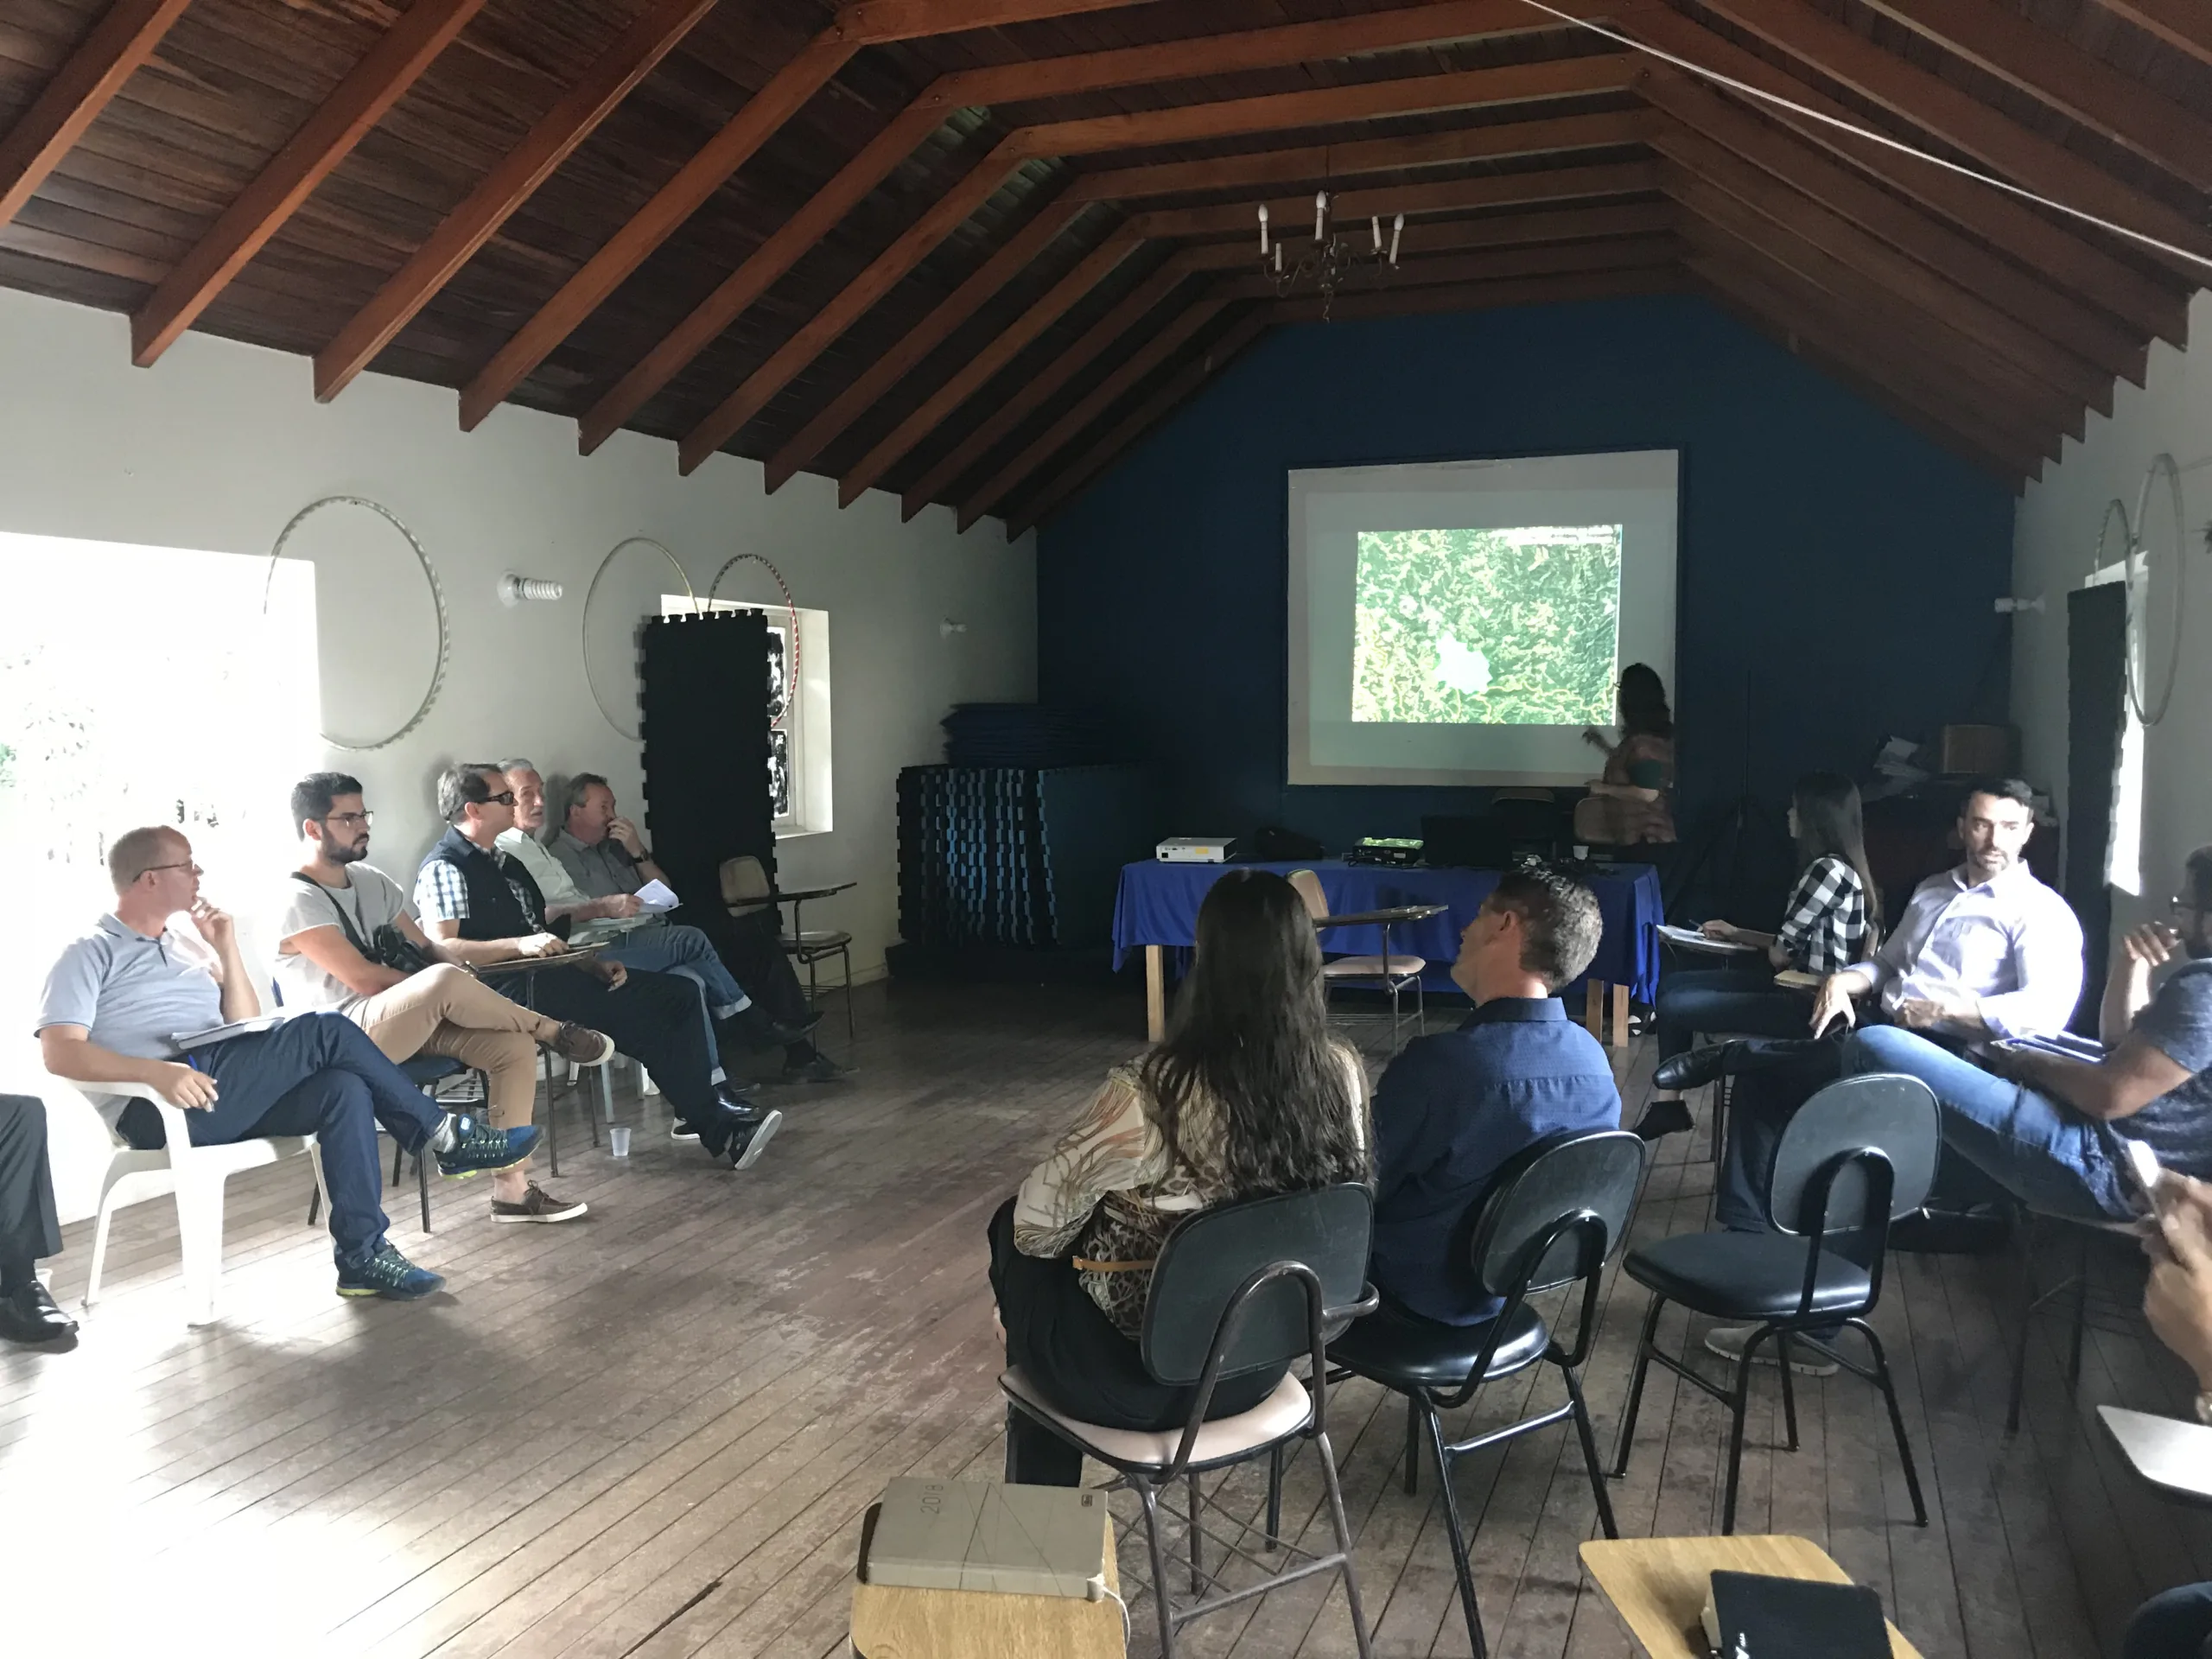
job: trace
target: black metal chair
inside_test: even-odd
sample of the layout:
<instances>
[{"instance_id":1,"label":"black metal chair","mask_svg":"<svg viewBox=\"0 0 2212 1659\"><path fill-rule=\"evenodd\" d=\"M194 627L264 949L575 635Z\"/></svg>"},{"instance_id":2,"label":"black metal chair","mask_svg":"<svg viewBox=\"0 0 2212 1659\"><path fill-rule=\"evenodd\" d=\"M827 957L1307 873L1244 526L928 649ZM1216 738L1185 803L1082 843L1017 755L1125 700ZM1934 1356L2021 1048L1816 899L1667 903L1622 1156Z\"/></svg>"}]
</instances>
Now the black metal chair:
<instances>
[{"instance_id":1,"label":"black metal chair","mask_svg":"<svg viewBox=\"0 0 2212 1659\"><path fill-rule=\"evenodd\" d=\"M1932 1183L1941 1146L1940 1122L1933 1092L1914 1077L1872 1073L1823 1086L1795 1115L1777 1143L1769 1191L1770 1233L1714 1232L1673 1236L1629 1252L1623 1271L1654 1293L1643 1325L1612 1473L1624 1475L1649 1365L1655 1361L1729 1407L1732 1421L1721 1531L1733 1531L1751 1371L1758 1351L1770 1339L1777 1344L1789 1450L1799 1445L1789 1350L1797 1342L1876 1385L1883 1393L1918 1526L1927 1524L1925 1506L1885 1351L1866 1319L1878 1303L1890 1224L1921 1206ZM1736 1364L1732 1386L1724 1387L1657 1347L1659 1314L1669 1301L1710 1318L1756 1327ZM1806 1333L1839 1325L1859 1332L1872 1355L1870 1368Z\"/></svg>"},{"instance_id":2,"label":"black metal chair","mask_svg":"<svg viewBox=\"0 0 2212 1659\"><path fill-rule=\"evenodd\" d=\"M1340 1374L1357 1375L1406 1396L1407 1407L1405 1491L1416 1491L1420 1441L1426 1440L1440 1481L1447 1535L1472 1651L1478 1659L1486 1653L1473 1584L1466 1535L1450 1476L1456 1459L1567 1419L1573 1421L1605 1537L1618 1535L1579 1376L1594 1339L1603 1266L1626 1235L1644 1169L1647 1145L1632 1134L1617 1130L1547 1137L1503 1166L1471 1217L1469 1260L1477 1285L1504 1303L1495 1319L1468 1327L1434 1323L1390 1307L1360 1319L1329 1344L1328 1357ZM1459 1442L1446 1440L1438 1414L1467 1406L1485 1382L1524 1370L1541 1361L1558 1366L1568 1396L1562 1405ZM1580 1282L1582 1287L1572 1341L1563 1346L1527 1299Z\"/></svg>"},{"instance_id":3,"label":"black metal chair","mask_svg":"<svg viewBox=\"0 0 2212 1659\"><path fill-rule=\"evenodd\" d=\"M1351 1557L1351 1542L1326 1424L1328 1384L1324 1354L1328 1333L1376 1306L1364 1279L1372 1226L1372 1195L1363 1185L1344 1185L1219 1206L1184 1222L1166 1238L1154 1268L1140 1345L1145 1369L1164 1386L1195 1389L1191 1417L1179 1430L1128 1431L1082 1422L1053 1407L1016 1368L999 1378L1011 1407L1118 1473L1104 1490L1132 1490L1142 1507L1162 1656L1172 1659L1179 1627L1292 1581L1334 1570L1342 1572L1357 1650L1367 1659L1370 1642ZM1336 1548L1324 1555L1282 1546L1304 1560L1252 1585L1206 1597L1221 1573L1207 1573L1201 1560L1202 1474L1271 1454L1300 1436L1316 1446ZM1170 1598L1159 1514L1160 1497L1179 1479L1187 1480L1190 1510L1187 1564L1196 1599L1178 1610ZM1271 1370L1302 1356L1313 1363L1310 1384L1291 1375L1252 1410L1209 1421L1205 1414L1220 1381ZM1267 1571L1265 1564L1230 1541L1217 1539L1225 1554ZM1271 1548L1281 1522L1272 1503L1267 1527Z\"/></svg>"}]
</instances>

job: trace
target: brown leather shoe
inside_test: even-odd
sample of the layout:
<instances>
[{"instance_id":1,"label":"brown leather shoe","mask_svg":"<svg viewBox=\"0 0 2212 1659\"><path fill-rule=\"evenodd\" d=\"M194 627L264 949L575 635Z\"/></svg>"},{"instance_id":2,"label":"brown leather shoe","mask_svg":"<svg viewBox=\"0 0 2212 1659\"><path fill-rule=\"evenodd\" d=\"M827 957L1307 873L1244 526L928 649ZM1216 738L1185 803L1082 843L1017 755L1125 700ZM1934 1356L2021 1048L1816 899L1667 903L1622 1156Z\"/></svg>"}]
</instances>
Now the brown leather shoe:
<instances>
[{"instance_id":1,"label":"brown leather shoe","mask_svg":"<svg viewBox=\"0 0 2212 1659\"><path fill-rule=\"evenodd\" d=\"M532 1182L528 1186L524 1198L520 1202L492 1201L492 1215L496 1222L554 1224L576 1219L588 1213L588 1205L583 1202L560 1199Z\"/></svg>"},{"instance_id":2,"label":"brown leather shoe","mask_svg":"<svg viewBox=\"0 0 2212 1659\"><path fill-rule=\"evenodd\" d=\"M573 1022L565 1022L561 1025L555 1037L544 1046L563 1058L583 1066L602 1066L613 1058L616 1051L613 1039L605 1034Z\"/></svg>"}]
</instances>

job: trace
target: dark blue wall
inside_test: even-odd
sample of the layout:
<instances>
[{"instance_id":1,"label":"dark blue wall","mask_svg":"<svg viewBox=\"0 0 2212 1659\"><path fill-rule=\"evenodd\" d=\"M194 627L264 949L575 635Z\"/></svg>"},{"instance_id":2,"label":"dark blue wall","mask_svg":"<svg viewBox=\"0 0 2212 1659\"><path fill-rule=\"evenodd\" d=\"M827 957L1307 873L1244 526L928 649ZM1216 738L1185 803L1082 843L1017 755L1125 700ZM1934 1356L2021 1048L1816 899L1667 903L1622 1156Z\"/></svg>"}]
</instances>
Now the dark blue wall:
<instances>
[{"instance_id":1,"label":"dark blue wall","mask_svg":"<svg viewBox=\"0 0 2212 1659\"><path fill-rule=\"evenodd\" d=\"M1827 766L1862 776L1879 741L1971 716L2002 718L2007 633L1991 601L2008 590L2012 499L2006 489L1698 298L1657 296L1489 312L1306 325L1273 332L1041 529L1039 547L1039 677L1044 700L1104 710L1163 779L1175 833L1237 833L1279 822L1338 846L1355 835L1417 834L1421 812L1467 810L1473 791L1285 785L1286 471L1307 467L1669 447L1681 450L1682 511L1675 695L1683 834L1736 794L1744 772L1748 675L1750 782L1777 804L1796 772Z\"/></svg>"}]
</instances>

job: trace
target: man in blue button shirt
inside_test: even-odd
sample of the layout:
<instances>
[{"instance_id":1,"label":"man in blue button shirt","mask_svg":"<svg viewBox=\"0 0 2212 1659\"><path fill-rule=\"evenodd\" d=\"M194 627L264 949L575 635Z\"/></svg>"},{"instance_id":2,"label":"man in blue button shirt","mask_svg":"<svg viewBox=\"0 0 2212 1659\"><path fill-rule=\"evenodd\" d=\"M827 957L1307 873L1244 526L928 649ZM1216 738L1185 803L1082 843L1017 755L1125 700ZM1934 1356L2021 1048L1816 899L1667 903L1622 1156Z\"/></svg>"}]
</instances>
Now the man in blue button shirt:
<instances>
[{"instance_id":1,"label":"man in blue button shirt","mask_svg":"<svg viewBox=\"0 0 2212 1659\"><path fill-rule=\"evenodd\" d=\"M1603 918L1592 890L1557 870L1537 866L1506 874L1464 931L1451 976L1477 1006L1454 1033L1414 1039L1386 1070L1373 1097L1377 1190L1370 1274L1386 1301L1430 1320L1473 1325L1495 1316L1499 1304L1479 1290L1468 1260L1473 1217L1497 1171L1523 1148L1552 1134L1618 1128L1622 1103L1604 1049L1588 1032L1569 1021L1557 991L1586 972L1599 944Z\"/></svg>"}]
</instances>

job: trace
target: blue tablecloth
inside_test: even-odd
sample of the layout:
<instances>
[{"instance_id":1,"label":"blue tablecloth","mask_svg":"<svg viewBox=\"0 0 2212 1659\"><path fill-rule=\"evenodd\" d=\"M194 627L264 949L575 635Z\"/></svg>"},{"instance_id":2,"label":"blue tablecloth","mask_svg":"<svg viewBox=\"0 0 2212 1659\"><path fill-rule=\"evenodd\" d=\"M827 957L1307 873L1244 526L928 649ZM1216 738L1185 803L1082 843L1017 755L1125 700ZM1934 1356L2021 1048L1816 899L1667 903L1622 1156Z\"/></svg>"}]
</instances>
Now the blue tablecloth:
<instances>
[{"instance_id":1,"label":"blue tablecloth","mask_svg":"<svg viewBox=\"0 0 2212 1659\"><path fill-rule=\"evenodd\" d=\"M1444 903L1448 911L1426 921L1392 926L1389 944L1395 951L1421 955L1430 963L1424 982L1435 989L1446 987L1459 936L1499 879L1498 872L1461 868L1391 868L1324 861L1249 865L1281 873L1311 868L1319 875L1332 912L1348 914L1420 903ZM1196 914L1208 888L1231 866L1146 861L1127 863L1122 869L1114 918L1115 966L1119 969L1133 949L1147 944L1187 948L1193 944ZM1649 1002L1656 995L1659 965L1656 927L1663 914L1658 872L1651 866L1623 864L1590 879L1604 914L1605 934L1588 977L1630 986L1636 1000ZM1377 954L1383 949L1381 928L1355 926L1325 931L1322 946L1328 955Z\"/></svg>"}]
</instances>

